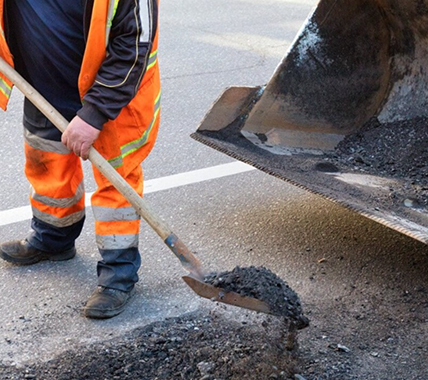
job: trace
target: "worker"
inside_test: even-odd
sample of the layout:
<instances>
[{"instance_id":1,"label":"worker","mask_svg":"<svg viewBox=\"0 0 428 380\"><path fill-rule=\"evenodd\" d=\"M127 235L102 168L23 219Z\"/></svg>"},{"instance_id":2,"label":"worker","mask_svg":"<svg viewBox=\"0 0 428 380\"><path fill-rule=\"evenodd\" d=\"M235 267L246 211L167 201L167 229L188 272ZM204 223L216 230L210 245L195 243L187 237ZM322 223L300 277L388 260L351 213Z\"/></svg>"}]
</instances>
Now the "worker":
<instances>
[{"instance_id":1,"label":"worker","mask_svg":"<svg viewBox=\"0 0 428 380\"><path fill-rule=\"evenodd\" d=\"M30 235L0 245L0 256L6 261L20 265L34 264L42 260L58 261L72 259L76 253L75 242L82 230L85 218L85 199L81 159L86 160L92 145L142 197L143 177L141 164L153 147L159 126L160 96L160 82L157 55L158 31L158 0L137 1L133 0L0 0L0 56L11 65L49 102L70 122L63 135L27 98L24 102L25 173L31 185L30 200L33 214ZM134 293L141 261L139 250L140 217L132 206L97 169L92 167L97 188L90 200L95 221L96 243L101 256L97 266L98 285L83 308L83 314L90 318L109 318L121 313ZM0 105L5 111L12 88L12 82L0 75Z\"/></svg>"}]
</instances>

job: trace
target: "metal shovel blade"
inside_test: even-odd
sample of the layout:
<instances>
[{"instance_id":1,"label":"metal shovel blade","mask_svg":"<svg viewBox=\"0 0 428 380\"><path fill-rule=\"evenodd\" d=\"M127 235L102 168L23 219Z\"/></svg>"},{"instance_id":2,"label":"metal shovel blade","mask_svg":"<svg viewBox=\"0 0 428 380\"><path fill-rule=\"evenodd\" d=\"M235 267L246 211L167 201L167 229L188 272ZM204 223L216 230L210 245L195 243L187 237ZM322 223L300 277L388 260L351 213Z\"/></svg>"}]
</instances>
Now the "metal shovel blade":
<instances>
[{"instance_id":1,"label":"metal shovel blade","mask_svg":"<svg viewBox=\"0 0 428 380\"><path fill-rule=\"evenodd\" d=\"M211 300L228 304L239 307L269 314L271 314L271 310L268 304L258 299L241 295L235 292L229 291L209 284L190 276L183 276L182 278L191 289L200 296Z\"/></svg>"}]
</instances>

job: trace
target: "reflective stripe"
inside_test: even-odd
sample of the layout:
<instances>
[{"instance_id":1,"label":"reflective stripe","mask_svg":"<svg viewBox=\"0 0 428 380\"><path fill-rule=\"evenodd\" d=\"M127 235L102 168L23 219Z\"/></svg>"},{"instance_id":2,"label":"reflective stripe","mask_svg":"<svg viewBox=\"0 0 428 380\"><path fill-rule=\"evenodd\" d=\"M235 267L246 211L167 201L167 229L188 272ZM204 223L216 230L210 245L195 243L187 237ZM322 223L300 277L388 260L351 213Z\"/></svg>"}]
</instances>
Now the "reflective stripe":
<instances>
[{"instance_id":1,"label":"reflective stripe","mask_svg":"<svg viewBox=\"0 0 428 380\"><path fill-rule=\"evenodd\" d=\"M116 13L119 1L120 0L111 0L109 4L108 14L107 18L106 33L106 48L108 45L110 32L112 25L113 20Z\"/></svg>"},{"instance_id":2,"label":"reflective stripe","mask_svg":"<svg viewBox=\"0 0 428 380\"><path fill-rule=\"evenodd\" d=\"M12 87L2 78L0 78L0 92L4 94L7 98L10 98L11 93L12 89Z\"/></svg>"},{"instance_id":3,"label":"reflective stripe","mask_svg":"<svg viewBox=\"0 0 428 380\"><path fill-rule=\"evenodd\" d=\"M149 43L152 38L152 0L140 0L139 4L140 6L140 19L141 27L140 42L145 43Z\"/></svg>"},{"instance_id":4,"label":"reflective stripe","mask_svg":"<svg viewBox=\"0 0 428 380\"><path fill-rule=\"evenodd\" d=\"M159 114L160 108L160 101L161 93L159 93L155 103L155 110L153 118L150 124L148 129L144 132L142 136L136 140L130 142L126 144L121 147L121 156L108 160L108 161L115 169L123 165L123 158L130 154L134 152L146 144L150 135L151 130L157 119Z\"/></svg>"},{"instance_id":5,"label":"reflective stripe","mask_svg":"<svg viewBox=\"0 0 428 380\"><path fill-rule=\"evenodd\" d=\"M99 249L106 249L110 250L117 249L126 249L132 247L138 247L139 235L96 235L96 242Z\"/></svg>"},{"instance_id":6,"label":"reflective stripe","mask_svg":"<svg viewBox=\"0 0 428 380\"><path fill-rule=\"evenodd\" d=\"M84 182L82 181L77 188L74 196L67 198L54 198L38 194L35 191L32 187L30 193L31 198L43 204L51 207L66 208L73 206L80 201L84 193Z\"/></svg>"},{"instance_id":7,"label":"reflective stripe","mask_svg":"<svg viewBox=\"0 0 428 380\"><path fill-rule=\"evenodd\" d=\"M137 30L136 38L135 43L135 57L134 61L122 81L116 84L110 84L104 83L98 80L95 81L96 83L108 88L113 88L118 87L122 85L127 81L129 77L136 65L138 61L139 55L139 44L138 37L140 33L140 25L141 21L140 20L139 21L136 13L134 10L134 15L136 20ZM109 13L112 11L114 16L115 9L113 12L112 10L112 6L117 8L117 4L115 2L114 4L110 3L109 8L110 6ZM109 21L107 24L107 29L108 33L106 33L107 44L108 42L108 37L111 26L111 24L109 27ZM134 0L135 5L135 9L136 11L138 5L136 0Z\"/></svg>"},{"instance_id":8,"label":"reflective stripe","mask_svg":"<svg viewBox=\"0 0 428 380\"><path fill-rule=\"evenodd\" d=\"M39 150L52 153L56 153L66 155L70 153L70 150L64 145L61 142L44 139L40 137L33 134L26 129L24 129L24 139L27 144L33 148Z\"/></svg>"},{"instance_id":9,"label":"reflective stripe","mask_svg":"<svg viewBox=\"0 0 428 380\"><path fill-rule=\"evenodd\" d=\"M42 212L36 208L32 206L32 211L34 216L40 220L49 224L53 225L57 227L67 227L76 223L80 221L85 215L85 211L83 210L69 215L61 218L56 217L50 214Z\"/></svg>"},{"instance_id":10,"label":"reflective stripe","mask_svg":"<svg viewBox=\"0 0 428 380\"><path fill-rule=\"evenodd\" d=\"M93 213L96 221L108 222L115 221L133 221L141 219L133 207L113 208L97 206L92 206Z\"/></svg>"},{"instance_id":11,"label":"reflective stripe","mask_svg":"<svg viewBox=\"0 0 428 380\"><path fill-rule=\"evenodd\" d=\"M149 59L147 63L147 70L154 66L157 60L157 50L150 54Z\"/></svg>"},{"instance_id":12,"label":"reflective stripe","mask_svg":"<svg viewBox=\"0 0 428 380\"><path fill-rule=\"evenodd\" d=\"M150 69L154 66L157 60L157 50L152 52L151 52L147 60L147 55L146 58L145 67L147 67L143 70L142 70L141 74L135 88L135 92L137 92L140 85L143 77L147 72Z\"/></svg>"},{"instance_id":13,"label":"reflective stripe","mask_svg":"<svg viewBox=\"0 0 428 380\"><path fill-rule=\"evenodd\" d=\"M123 161L122 156L121 156L114 158L107 161L115 168L117 168L123 165Z\"/></svg>"}]
</instances>

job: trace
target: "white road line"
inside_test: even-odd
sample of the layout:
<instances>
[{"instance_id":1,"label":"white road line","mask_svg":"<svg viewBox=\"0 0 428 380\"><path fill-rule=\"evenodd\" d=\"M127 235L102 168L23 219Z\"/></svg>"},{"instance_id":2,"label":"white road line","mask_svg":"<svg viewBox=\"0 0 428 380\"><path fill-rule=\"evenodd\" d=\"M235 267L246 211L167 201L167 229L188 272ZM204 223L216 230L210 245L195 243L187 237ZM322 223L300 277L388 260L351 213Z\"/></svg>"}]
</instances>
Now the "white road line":
<instances>
[{"instance_id":1,"label":"white road line","mask_svg":"<svg viewBox=\"0 0 428 380\"><path fill-rule=\"evenodd\" d=\"M230 163L211 167L182 173L160 178L145 181L144 186L144 193L147 194L174 188L206 181L255 170L252 166L237 161ZM31 219L32 215L30 206L25 206L8 210L0 211L0 226L3 226ZM89 205L92 193L86 193L86 204Z\"/></svg>"}]
</instances>

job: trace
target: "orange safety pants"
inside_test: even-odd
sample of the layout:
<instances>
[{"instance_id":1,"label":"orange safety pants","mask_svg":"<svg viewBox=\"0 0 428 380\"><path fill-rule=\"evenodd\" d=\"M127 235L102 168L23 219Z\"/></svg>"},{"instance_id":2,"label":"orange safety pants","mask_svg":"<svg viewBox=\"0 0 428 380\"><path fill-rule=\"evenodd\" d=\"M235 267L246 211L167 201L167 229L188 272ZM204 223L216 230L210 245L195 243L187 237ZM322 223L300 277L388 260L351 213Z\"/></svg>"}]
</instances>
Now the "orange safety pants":
<instances>
[{"instance_id":1,"label":"orange safety pants","mask_svg":"<svg viewBox=\"0 0 428 380\"><path fill-rule=\"evenodd\" d=\"M34 232L28 239L29 243L39 249L52 252L58 252L74 246L74 241L80 233L85 215L85 201L82 169L80 159L68 150L61 142L44 138L34 129L25 129L24 134L26 159L25 172L32 187L30 198L33 214L32 228ZM91 203L94 216L96 241L102 258L97 267L99 285L127 291L138 281L137 271L140 265L140 258L138 249L140 222L140 217L131 205L94 166L93 171L97 187L91 199ZM94 146L100 153L141 196L143 192L143 176L141 164L153 147L159 126L160 98L160 91L153 91L152 87L159 89L158 77L143 83L144 99L138 100L124 108L118 118L105 124Z\"/></svg>"}]
</instances>

